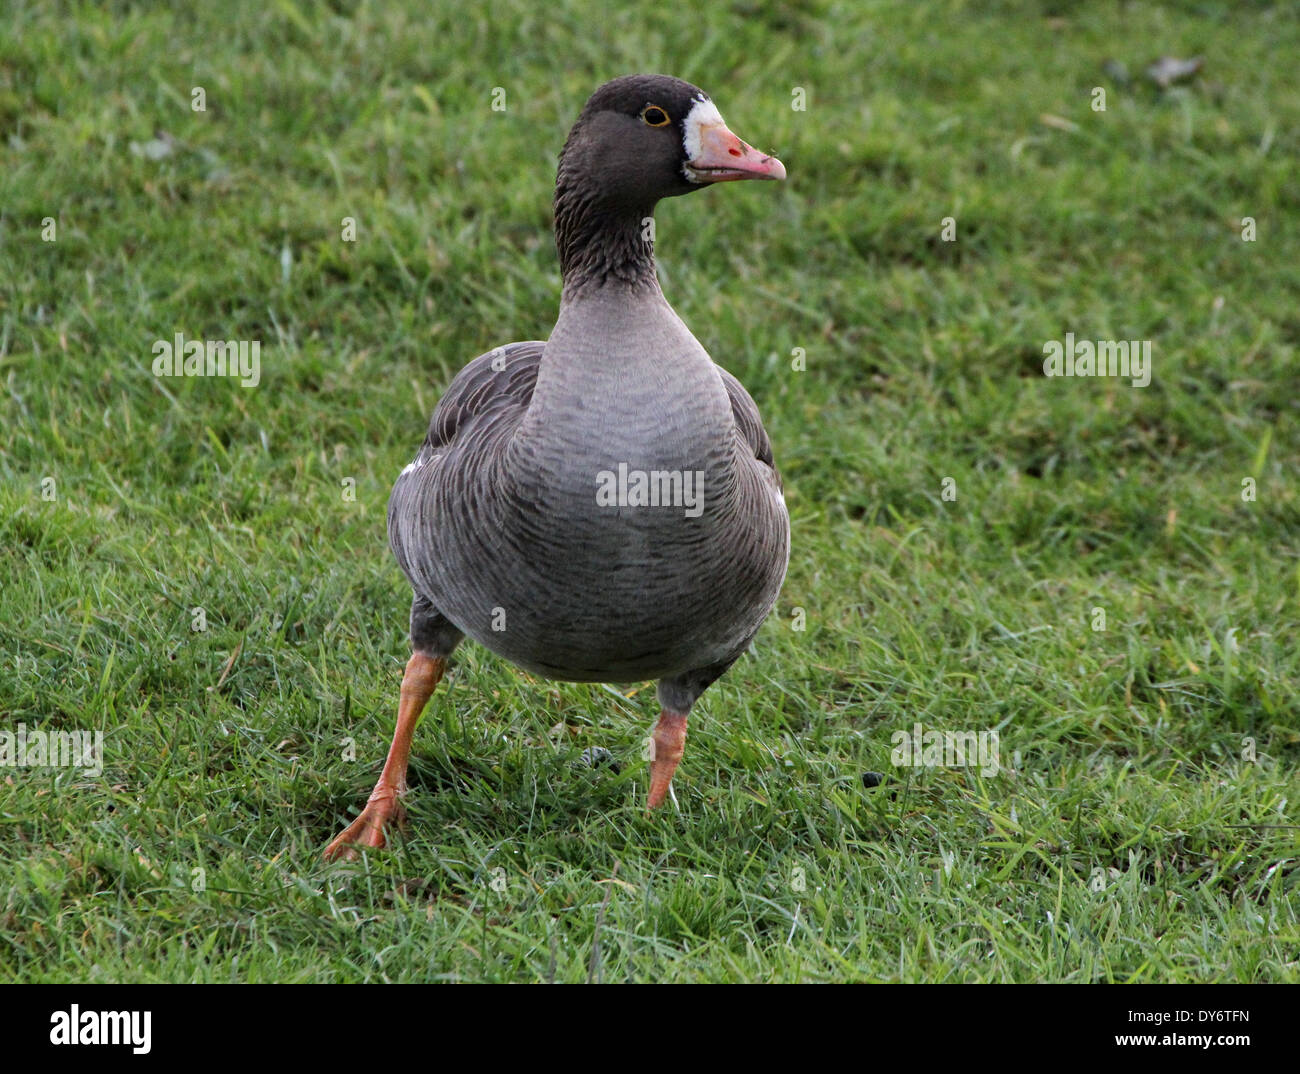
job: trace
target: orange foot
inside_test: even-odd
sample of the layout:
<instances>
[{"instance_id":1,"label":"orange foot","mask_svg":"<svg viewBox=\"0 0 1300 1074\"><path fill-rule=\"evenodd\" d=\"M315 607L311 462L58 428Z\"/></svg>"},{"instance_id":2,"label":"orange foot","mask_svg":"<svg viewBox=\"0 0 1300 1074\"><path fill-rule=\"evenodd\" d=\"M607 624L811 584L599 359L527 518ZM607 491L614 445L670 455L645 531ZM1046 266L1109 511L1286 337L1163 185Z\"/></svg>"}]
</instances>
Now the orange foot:
<instances>
[{"instance_id":1,"label":"orange foot","mask_svg":"<svg viewBox=\"0 0 1300 1074\"><path fill-rule=\"evenodd\" d=\"M683 755L687 729L687 718L686 714L662 710L652 736L651 766L650 785L647 802L647 812L661 805L669 791L673 776Z\"/></svg>"},{"instance_id":2,"label":"orange foot","mask_svg":"<svg viewBox=\"0 0 1300 1074\"><path fill-rule=\"evenodd\" d=\"M358 856L358 848L383 848L386 844L385 828L391 823L403 824L405 817L405 810L401 803L398 789L389 787L377 787L371 795L364 809L352 823L330 843L323 853L325 860L355 860Z\"/></svg>"},{"instance_id":3,"label":"orange foot","mask_svg":"<svg viewBox=\"0 0 1300 1074\"><path fill-rule=\"evenodd\" d=\"M385 828L392 821L402 822L405 815L400 799L406 788L406 777L413 734L424 706L446 668L446 659L430 657L415 651L408 662L401 687L396 731L383 769L365 808L352 824L330 843L323 855L326 860L355 859L357 847L381 848L385 846Z\"/></svg>"}]
</instances>

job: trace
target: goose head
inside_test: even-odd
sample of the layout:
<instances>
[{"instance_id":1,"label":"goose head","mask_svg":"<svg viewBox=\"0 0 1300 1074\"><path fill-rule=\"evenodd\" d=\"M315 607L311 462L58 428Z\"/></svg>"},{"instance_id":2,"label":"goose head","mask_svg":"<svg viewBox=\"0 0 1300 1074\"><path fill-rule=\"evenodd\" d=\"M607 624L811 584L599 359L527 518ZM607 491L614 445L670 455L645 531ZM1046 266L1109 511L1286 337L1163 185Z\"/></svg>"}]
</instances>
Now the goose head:
<instances>
[{"instance_id":1,"label":"goose head","mask_svg":"<svg viewBox=\"0 0 1300 1074\"><path fill-rule=\"evenodd\" d=\"M589 99L570 132L560 158L555 195L557 243L567 279L584 264L588 275L644 275L645 264L622 264L626 233L642 228L661 199L683 195L724 181L785 179L786 172L781 160L758 151L731 132L710 97L696 85L666 75L631 75L605 82Z\"/></svg>"},{"instance_id":2,"label":"goose head","mask_svg":"<svg viewBox=\"0 0 1300 1074\"><path fill-rule=\"evenodd\" d=\"M681 195L714 183L750 179L785 179L785 168L776 157L760 153L730 131L714 103L703 90L687 82L664 75L632 75L607 82L591 96L570 133L561 158L561 177L576 179L607 200L644 206L663 198Z\"/></svg>"}]
</instances>

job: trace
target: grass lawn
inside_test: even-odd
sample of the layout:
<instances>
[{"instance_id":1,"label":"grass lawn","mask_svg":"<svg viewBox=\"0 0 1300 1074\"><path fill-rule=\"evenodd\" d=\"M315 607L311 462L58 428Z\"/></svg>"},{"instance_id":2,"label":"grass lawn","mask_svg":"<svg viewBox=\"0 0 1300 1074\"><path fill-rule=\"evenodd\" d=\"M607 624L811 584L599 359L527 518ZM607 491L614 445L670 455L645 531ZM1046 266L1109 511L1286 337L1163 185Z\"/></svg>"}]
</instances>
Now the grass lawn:
<instances>
[{"instance_id":1,"label":"grass lawn","mask_svg":"<svg viewBox=\"0 0 1300 1074\"><path fill-rule=\"evenodd\" d=\"M32 981L819 981L1276 981L1300 979L1300 612L1300 375L1299 17L1288 4L740 1L709 5L444 5L283 0L259 6L12 3L0 21L0 731L102 730L105 768L0 767L0 979ZM657 712L652 689L547 683L466 642L416 735L406 835L358 864L324 866L319 851L365 802L393 730L411 595L386 545L385 501L449 379L480 351L550 332L560 288L549 217L556 156L585 98L609 76L664 70L707 88L737 134L785 160L787 183L732 185L661 205L657 246L665 294L712 355L744 382L762 410L786 484L794 547L783 596L755 646L697 705L672 807L646 819L641 744ZM175 337L261 340L260 382L154 376L152 345ZM1044 377L1044 344L1065 338L1152 341L1152 379ZM997 735L997 769L894 764L895 734L923 730ZM1161 90L1143 71L1156 56L1205 57L1196 78ZM581 753L598 745L621 765L586 768Z\"/></svg>"}]
</instances>

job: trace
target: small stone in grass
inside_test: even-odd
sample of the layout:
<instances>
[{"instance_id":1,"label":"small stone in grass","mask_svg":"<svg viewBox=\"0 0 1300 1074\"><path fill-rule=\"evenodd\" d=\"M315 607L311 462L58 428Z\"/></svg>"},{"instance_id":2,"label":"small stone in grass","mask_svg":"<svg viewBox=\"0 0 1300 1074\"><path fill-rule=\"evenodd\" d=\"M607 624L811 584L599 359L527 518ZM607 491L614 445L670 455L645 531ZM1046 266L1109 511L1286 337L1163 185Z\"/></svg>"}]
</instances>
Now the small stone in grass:
<instances>
[{"instance_id":1,"label":"small stone in grass","mask_svg":"<svg viewBox=\"0 0 1300 1074\"><path fill-rule=\"evenodd\" d=\"M1162 89L1167 89L1176 82L1184 81L1193 77L1200 71L1204 62L1203 56L1189 59L1164 56L1150 64L1146 70L1147 77Z\"/></svg>"},{"instance_id":2,"label":"small stone in grass","mask_svg":"<svg viewBox=\"0 0 1300 1074\"><path fill-rule=\"evenodd\" d=\"M862 781L865 788L869 789L874 788L880 785L884 779L883 774L872 771L867 771L862 774Z\"/></svg>"},{"instance_id":3,"label":"small stone in grass","mask_svg":"<svg viewBox=\"0 0 1300 1074\"><path fill-rule=\"evenodd\" d=\"M602 747L592 747L583 751L581 758L584 765L594 768L604 766L608 766L613 773L617 774L621 767L615 760L611 752Z\"/></svg>"}]
</instances>

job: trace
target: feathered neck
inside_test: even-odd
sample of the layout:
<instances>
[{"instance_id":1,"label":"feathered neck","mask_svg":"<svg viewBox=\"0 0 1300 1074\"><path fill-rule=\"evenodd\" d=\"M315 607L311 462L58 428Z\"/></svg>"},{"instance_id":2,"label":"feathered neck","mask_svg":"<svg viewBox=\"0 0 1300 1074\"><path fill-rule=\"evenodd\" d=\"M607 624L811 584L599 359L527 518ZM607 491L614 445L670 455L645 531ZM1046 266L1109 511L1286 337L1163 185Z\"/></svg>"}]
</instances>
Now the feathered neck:
<instances>
[{"instance_id":1,"label":"feathered neck","mask_svg":"<svg viewBox=\"0 0 1300 1074\"><path fill-rule=\"evenodd\" d=\"M633 290L658 289L653 246L654 224L654 202L640 205L615 202L599 189L589 173L579 170L573 163L569 152L576 130L561 155L554 200L555 236L564 284L564 297L594 288L619 287Z\"/></svg>"}]
</instances>

